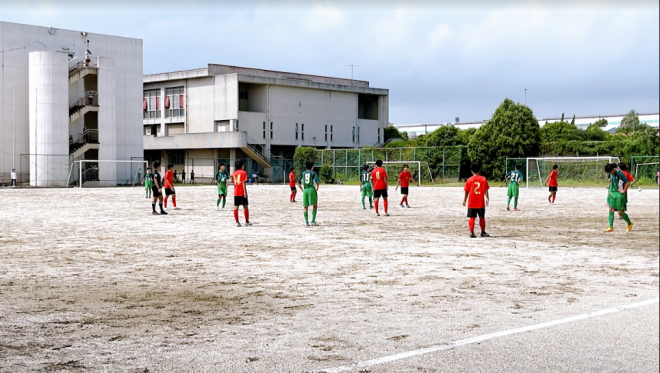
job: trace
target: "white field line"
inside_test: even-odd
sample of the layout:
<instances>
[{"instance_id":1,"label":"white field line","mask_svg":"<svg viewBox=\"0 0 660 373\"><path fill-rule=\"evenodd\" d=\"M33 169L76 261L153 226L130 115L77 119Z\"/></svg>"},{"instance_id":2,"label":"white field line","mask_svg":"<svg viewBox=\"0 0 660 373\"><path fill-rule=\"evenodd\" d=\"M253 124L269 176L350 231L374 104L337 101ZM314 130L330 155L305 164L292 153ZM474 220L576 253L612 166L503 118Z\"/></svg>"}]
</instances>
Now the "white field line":
<instances>
[{"instance_id":1,"label":"white field line","mask_svg":"<svg viewBox=\"0 0 660 373\"><path fill-rule=\"evenodd\" d=\"M435 352L451 349L457 347L481 342L492 339L526 332L555 326L619 312L625 310L637 308L659 303L660 298L653 298L645 301L617 307L602 310L538 324L497 332L466 339L456 341L445 344L437 345L374 359L360 362L350 365L341 366L322 370L318 372L333 373L348 371L372 366Z\"/></svg>"}]
</instances>

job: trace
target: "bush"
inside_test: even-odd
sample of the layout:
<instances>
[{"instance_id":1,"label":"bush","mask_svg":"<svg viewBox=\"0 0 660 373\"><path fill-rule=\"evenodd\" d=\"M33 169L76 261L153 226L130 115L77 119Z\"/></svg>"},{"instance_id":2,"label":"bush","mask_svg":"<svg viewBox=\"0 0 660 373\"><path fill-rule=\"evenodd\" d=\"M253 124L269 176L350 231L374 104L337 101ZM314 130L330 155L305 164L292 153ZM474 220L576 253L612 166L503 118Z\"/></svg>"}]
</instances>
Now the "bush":
<instances>
[{"instance_id":1,"label":"bush","mask_svg":"<svg viewBox=\"0 0 660 373\"><path fill-rule=\"evenodd\" d=\"M325 164L319 169L319 174L321 181L326 183L330 182L333 178L333 169L330 165Z\"/></svg>"},{"instance_id":2,"label":"bush","mask_svg":"<svg viewBox=\"0 0 660 373\"><path fill-rule=\"evenodd\" d=\"M316 149L311 147L300 147L295 150L294 156L294 167L300 172L306 169L305 165L307 161L311 161L315 162L317 153Z\"/></svg>"}]
</instances>

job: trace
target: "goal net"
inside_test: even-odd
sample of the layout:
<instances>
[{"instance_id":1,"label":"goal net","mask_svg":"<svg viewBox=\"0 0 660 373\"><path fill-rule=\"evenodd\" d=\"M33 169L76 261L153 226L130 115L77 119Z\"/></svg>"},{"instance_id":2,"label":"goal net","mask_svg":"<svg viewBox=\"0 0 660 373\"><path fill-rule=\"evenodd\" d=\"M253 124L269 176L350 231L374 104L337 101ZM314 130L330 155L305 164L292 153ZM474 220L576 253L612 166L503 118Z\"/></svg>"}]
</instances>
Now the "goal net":
<instances>
[{"instance_id":1,"label":"goal net","mask_svg":"<svg viewBox=\"0 0 660 373\"><path fill-rule=\"evenodd\" d=\"M70 167L69 174L69 185L82 187L113 187L121 185L130 186L134 186L141 183L145 172L149 162L142 160L79 160L73 162Z\"/></svg>"},{"instance_id":2,"label":"goal net","mask_svg":"<svg viewBox=\"0 0 660 373\"><path fill-rule=\"evenodd\" d=\"M392 183L398 179L398 174L403 171L403 166L407 164L414 179L421 184L423 180L433 181L430 168L426 162L418 161L383 161L383 167L389 176L389 183ZM372 168L375 166L375 162L370 161L365 163ZM421 166L424 162L425 167Z\"/></svg>"},{"instance_id":3,"label":"goal net","mask_svg":"<svg viewBox=\"0 0 660 373\"><path fill-rule=\"evenodd\" d=\"M512 171L517 163L521 166L521 172L525 177L526 187L541 187L547 176L555 165L559 165L558 176L558 181L559 185L570 186L595 186L607 183L607 176L604 171L604 166L609 163L620 163L619 157L603 156L597 156L595 157L550 157L528 158L513 158L507 159L507 168L506 172Z\"/></svg>"}]
</instances>

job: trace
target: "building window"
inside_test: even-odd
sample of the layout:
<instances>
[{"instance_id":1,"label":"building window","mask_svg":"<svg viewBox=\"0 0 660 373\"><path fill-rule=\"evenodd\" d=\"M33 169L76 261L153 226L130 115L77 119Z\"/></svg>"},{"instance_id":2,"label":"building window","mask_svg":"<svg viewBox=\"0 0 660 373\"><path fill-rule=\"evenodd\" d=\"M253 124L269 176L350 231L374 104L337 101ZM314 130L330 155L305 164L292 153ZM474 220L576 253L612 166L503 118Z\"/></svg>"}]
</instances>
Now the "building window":
<instances>
[{"instance_id":1,"label":"building window","mask_svg":"<svg viewBox=\"0 0 660 373\"><path fill-rule=\"evenodd\" d=\"M143 91L143 119L149 119L160 118L159 97L160 89L154 89L152 90L147 90Z\"/></svg>"},{"instance_id":2,"label":"building window","mask_svg":"<svg viewBox=\"0 0 660 373\"><path fill-rule=\"evenodd\" d=\"M352 142L355 143L356 135L356 127L352 127Z\"/></svg>"},{"instance_id":3,"label":"building window","mask_svg":"<svg viewBox=\"0 0 660 373\"><path fill-rule=\"evenodd\" d=\"M235 131L237 131L238 133L239 129L239 121L237 120L235 120Z\"/></svg>"},{"instance_id":4,"label":"building window","mask_svg":"<svg viewBox=\"0 0 660 373\"><path fill-rule=\"evenodd\" d=\"M360 144L360 128L358 127L356 127L356 133L355 135L356 139L356 143Z\"/></svg>"},{"instance_id":5,"label":"building window","mask_svg":"<svg viewBox=\"0 0 660 373\"><path fill-rule=\"evenodd\" d=\"M297 122L295 125L295 140L298 140L299 127Z\"/></svg>"},{"instance_id":6,"label":"building window","mask_svg":"<svg viewBox=\"0 0 660 373\"><path fill-rule=\"evenodd\" d=\"M328 127L329 126L325 125L325 140L327 143L328 139Z\"/></svg>"},{"instance_id":7,"label":"building window","mask_svg":"<svg viewBox=\"0 0 660 373\"><path fill-rule=\"evenodd\" d=\"M305 140L304 133L304 124L301 124L301 140L305 141L303 140Z\"/></svg>"},{"instance_id":8,"label":"building window","mask_svg":"<svg viewBox=\"0 0 660 373\"><path fill-rule=\"evenodd\" d=\"M377 130L377 141L380 145L381 141L381 132L379 127Z\"/></svg>"},{"instance_id":9,"label":"building window","mask_svg":"<svg viewBox=\"0 0 660 373\"><path fill-rule=\"evenodd\" d=\"M185 163L185 151L181 150L177 150L179 151L170 151L168 155L169 160L167 162L175 165L184 165Z\"/></svg>"},{"instance_id":10,"label":"building window","mask_svg":"<svg viewBox=\"0 0 660 373\"><path fill-rule=\"evenodd\" d=\"M330 140L331 142L334 141L333 138L334 137L333 134L333 127L335 126L331 125L330 128Z\"/></svg>"},{"instance_id":11,"label":"building window","mask_svg":"<svg viewBox=\"0 0 660 373\"><path fill-rule=\"evenodd\" d=\"M151 131L151 126L145 126L144 129L145 130L144 134L148 136L150 136L152 134Z\"/></svg>"},{"instance_id":12,"label":"building window","mask_svg":"<svg viewBox=\"0 0 660 373\"><path fill-rule=\"evenodd\" d=\"M270 122L270 138L272 141L273 137L273 122Z\"/></svg>"},{"instance_id":13,"label":"building window","mask_svg":"<svg viewBox=\"0 0 660 373\"><path fill-rule=\"evenodd\" d=\"M223 120L219 121L215 121L216 131L217 132L226 132L230 130L230 121L228 120Z\"/></svg>"},{"instance_id":14,"label":"building window","mask_svg":"<svg viewBox=\"0 0 660 373\"><path fill-rule=\"evenodd\" d=\"M263 139L266 139L266 122L263 122Z\"/></svg>"},{"instance_id":15,"label":"building window","mask_svg":"<svg viewBox=\"0 0 660 373\"><path fill-rule=\"evenodd\" d=\"M177 87L173 88L166 88L165 107L166 117L181 117L185 115L184 102L184 87Z\"/></svg>"},{"instance_id":16,"label":"building window","mask_svg":"<svg viewBox=\"0 0 660 373\"><path fill-rule=\"evenodd\" d=\"M248 98L248 92L246 91L240 91L239 94L239 99L242 99L247 100Z\"/></svg>"}]
</instances>

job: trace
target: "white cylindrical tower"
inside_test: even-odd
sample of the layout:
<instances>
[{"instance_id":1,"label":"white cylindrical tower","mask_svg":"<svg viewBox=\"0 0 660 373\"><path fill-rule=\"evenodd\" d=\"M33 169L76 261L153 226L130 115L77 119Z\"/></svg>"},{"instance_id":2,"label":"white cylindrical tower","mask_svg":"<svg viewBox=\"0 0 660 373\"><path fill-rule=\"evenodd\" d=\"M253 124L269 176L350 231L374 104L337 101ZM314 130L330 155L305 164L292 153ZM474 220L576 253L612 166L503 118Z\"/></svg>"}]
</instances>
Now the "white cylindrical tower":
<instances>
[{"instance_id":1,"label":"white cylindrical tower","mask_svg":"<svg viewBox=\"0 0 660 373\"><path fill-rule=\"evenodd\" d=\"M99 139L99 160L118 160L117 147L118 142L117 135L116 106L116 88L115 63L114 59L99 57L98 83L99 103L98 123ZM101 186L117 186L117 164L113 162L99 162L99 178ZM125 159L122 155L121 159Z\"/></svg>"},{"instance_id":2,"label":"white cylindrical tower","mask_svg":"<svg viewBox=\"0 0 660 373\"><path fill-rule=\"evenodd\" d=\"M68 182L69 154L68 133L69 120L68 111L68 59L66 54L56 52L37 51L29 53L29 83L29 114L30 185L34 187L65 187Z\"/></svg>"}]
</instances>

